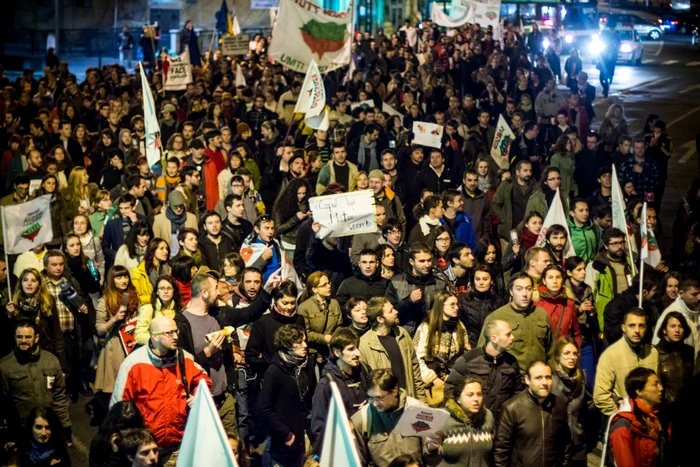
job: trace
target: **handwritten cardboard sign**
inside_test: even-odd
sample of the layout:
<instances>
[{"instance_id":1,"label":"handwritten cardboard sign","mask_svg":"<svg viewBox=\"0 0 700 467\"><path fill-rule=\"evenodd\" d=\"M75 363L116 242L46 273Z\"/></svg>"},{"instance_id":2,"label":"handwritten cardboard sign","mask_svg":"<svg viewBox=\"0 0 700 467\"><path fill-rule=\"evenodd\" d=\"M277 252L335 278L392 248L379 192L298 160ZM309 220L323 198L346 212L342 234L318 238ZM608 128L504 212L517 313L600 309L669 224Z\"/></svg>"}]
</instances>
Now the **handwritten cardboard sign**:
<instances>
[{"instance_id":1,"label":"handwritten cardboard sign","mask_svg":"<svg viewBox=\"0 0 700 467\"><path fill-rule=\"evenodd\" d=\"M318 238L350 236L361 233L369 233L377 231L373 193L370 189L333 195L314 197L309 200L310 208L313 214L314 221L321 224L321 230L317 233Z\"/></svg>"}]
</instances>

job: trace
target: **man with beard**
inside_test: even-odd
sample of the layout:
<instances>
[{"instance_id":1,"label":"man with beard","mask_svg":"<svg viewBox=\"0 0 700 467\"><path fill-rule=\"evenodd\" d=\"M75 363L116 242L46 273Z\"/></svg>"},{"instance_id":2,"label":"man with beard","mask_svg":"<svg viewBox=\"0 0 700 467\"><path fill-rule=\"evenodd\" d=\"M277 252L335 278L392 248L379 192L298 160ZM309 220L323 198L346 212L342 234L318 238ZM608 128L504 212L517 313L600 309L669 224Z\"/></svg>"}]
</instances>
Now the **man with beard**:
<instances>
[{"instance_id":1,"label":"man with beard","mask_svg":"<svg viewBox=\"0 0 700 467\"><path fill-rule=\"evenodd\" d=\"M560 170L556 167L549 166L543 173L541 179L541 189L533 194L528 201L525 212L529 213L533 211L538 213L544 220L554 199L557 190L561 184L561 177ZM560 199L562 203L564 211L568 210L569 201L568 196L560 191Z\"/></svg>"},{"instance_id":2,"label":"man with beard","mask_svg":"<svg viewBox=\"0 0 700 467\"><path fill-rule=\"evenodd\" d=\"M460 242L455 242L449 248L446 255L449 262L449 266L445 271L445 275L448 281L448 288L457 296L467 293L471 287L472 273L472 269L474 265L474 257L471 249L467 244Z\"/></svg>"},{"instance_id":3,"label":"man with beard","mask_svg":"<svg viewBox=\"0 0 700 467\"><path fill-rule=\"evenodd\" d=\"M576 255L580 257L587 263L591 262L599 252L600 246L600 235L597 226L595 226L590 218L590 212L587 202L581 198L577 198L572 201L567 221L571 237L571 241Z\"/></svg>"},{"instance_id":4,"label":"man with beard","mask_svg":"<svg viewBox=\"0 0 700 467\"><path fill-rule=\"evenodd\" d=\"M600 328L603 329L603 318L605 306L613 299L615 295L623 293L631 286L632 274L626 259L626 234L613 226L603 233L602 241L604 249L597 254L592 262L587 265L585 282L593 289L594 302L598 315Z\"/></svg>"},{"instance_id":5,"label":"man with beard","mask_svg":"<svg viewBox=\"0 0 700 467\"><path fill-rule=\"evenodd\" d=\"M14 328L15 350L0 360L0 378L2 398L8 400L13 407L12 412L4 414L9 420L11 428L20 429L31 411L37 407L51 407L56 413L61 422L67 440L72 440L71 420L69 414L65 382L61 366L57 358L52 354L39 348L39 328L32 320L20 320ZM12 416L18 416L19 420L12 420Z\"/></svg>"},{"instance_id":6,"label":"man with beard","mask_svg":"<svg viewBox=\"0 0 700 467\"><path fill-rule=\"evenodd\" d=\"M406 395L426 401L425 386L420 374L420 370L414 345L408 333L399 323L399 313L389 300L383 297L375 297L367 304L367 316L372 329L364 334L360 339L360 360L373 370L388 369L396 376L400 388L406 391Z\"/></svg>"},{"instance_id":7,"label":"man with beard","mask_svg":"<svg viewBox=\"0 0 700 467\"><path fill-rule=\"evenodd\" d=\"M201 140L197 139L190 144L191 155L185 159L181 168L191 167L195 168L202 178L199 188L199 194L204 197L205 210L214 210L219 199L218 181L218 174L215 163L209 157L205 155L205 148L204 144Z\"/></svg>"},{"instance_id":8,"label":"man with beard","mask_svg":"<svg viewBox=\"0 0 700 467\"><path fill-rule=\"evenodd\" d=\"M539 179L541 163L544 155L538 141L539 131L539 127L535 121L526 121L523 125L523 131L521 135L514 140L511 146L509 157L511 165L511 169L517 166L518 162L522 161L526 161L530 162L532 169L532 175L535 179Z\"/></svg>"},{"instance_id":9,"label":"man with beard","mask_svg":"<svg viewBox=\"0 0 700 467\"><path fill-rule=\"evenodd\" d=\"M359 336L351 329L344 326L335 330L331 337L330 345L332 357L327 361L313 397L314 402L311 417L311 438L315 447L315 452L319 452L323 444L323 433L326 422L331 395L331 382L336 382L348 417L352 417L367 401L368 379L370 371L369 367L360 361Z\"/></svg>"},{"instance_id":10,"label":"man with beard","mask_svg":"<svg viewBox=\"0 0 700 467\"><path fill-rule=\"evenodd\" d=\"M346 278L339 286L336 297L341 308L344 309L347 302L354 297L361 298L365 301L369 301L371 298L385 295L389 281L381 276L379 268L378 253L373 249L366 248L361 250L358 255L359 260L353 277Z\"/></svg>"},{"instance_id":11,"label":"man with beard","mask_svg":"<svg viewBox=\"0 0 700 467\"><path fill-rule=\"evenodd\" d=\"M199 239L199 248L202 253L203 264L215 271L220 271L223 263L223 259L230 253L237 250L232 239L226 235L222 235L222 225L220 215L214 211L208 211L202 218L203 232Z\"/></svg>"},{"instance_id":12,"label":"man with beard","mask_svg":"<svg viewBox=\"0 0 700 467\"><path fill-rule=\"evenodd\" d=\"M568 238L568 234L565 228L559 224L555 224L550 226L545 236L546 240L546 244L545 248L551 256L552 263L559 265L565 270L565 263L566 259L565 255L565 251L567 247Z\"/></svg>"},{"instance_id":13,"label":"man with beard","mask_svg":"<svg viewBox=\"0 0 700 467\"><path fill-rule=\"evenodd\" d=\"M524 372L530 362L541 361L546 358L552 343L552 332L547 312L543 309L534 305L532 299L532 295L535 284L531 277L522 271L511 277L508 287L511 298L510 303L492 312L485 320L481 335L478 342L478 346L484 346L486 342L485 330L491 321L498 320L505 321L513 330L514 342L510 352L518 361L520 371Z\"/></svg>"},{"instance_id":14,"label":"man with beard","mask_svg":"<svg viewBox=\"0 0 700 467\"><path fill-rule=\"evenodd\" d=\"M630 309L638 307L641 298L642 308L646 313L648 329L653 329L657 322L658 313L654 306L654 300L656 296L657 285L661 279L660 274L650 269L650 271L646 271L642 279L640 275L636 275L632 281L632 285L624 292L616 295L606 306L604 312L604 329L605 345L610 346L622 337L622 333L621 326L625 315ZM647 335L645 342L652 342L651 330ZM640 286L641 281L642 297L639 296Z\"/></svg>"},{"instance_id":15,"label":"man with beard","mask_svg":"<svg viewBox=\"0 0 700 467\"><path fill-rule=\"evenodd\" d=\"M526 160L520 160L515 167L515 176L501 183L496 191L492 200L492 206L493 212L500 222L498 226L498 232L501 242L502 249L504 251L510 239L510 231L516 228L524 218L526 213L526 208L529 200L540 188L536 181L532 178L532 163Z\"/></svg>"},{"instance_id":16,"label":"man with beard","mask_svg":"<svg viewBox=\"0 0 700 467\"><path fill-rule=\"evenodd\" d=\"M629 396L624 385L627 375L635 368L643 367L653 370L658 370L658 351L649 344L644 342L647 331L647 317L643 309L632 308L624 315L622 327L623 338L608 347L602 354L599 361L596 374L593 398L596 407L606 416L613 416L618 410L618 402Z\"/></svg>"},{"instance_id":17,"label":"man with beard","mask_svg":"<svg viewBox=\"0 0 700 467\"><path fill-rule=\"evenodd\" d=\"M560 466L571 465L571 437L567 409L568 401L551 393L552 385L552 367L540 360L529 364L525 373L524 380L527 388L506 402L501 411L499 423L494 440L494 465L498 467L510 466L515 458L523 465L533 466L538 465Z\"/></svg>"},{"instance_id":18,"label":"man with beard","mask_svg":"<svg viewBox=\"0 0 700 467\"><path fill-rule=\"evenodd\" d=\"M385 210L386 219L397 219L400 223L404 233L406 229L406 217L404 211L404 207L398 196L393 192L389 193L384 185L384 173L379 170L375 170L369 173L369 188L373 191L376 204L380 204L384 206Z\"/></svg>"},{"instance_id":19,"label":"man with beard","mask_svg":"<svg viewBox=\"0 0 700 467\"><path fill-rule=\"evenodd\" d=\"M131 467L156 467L158 464L158 446L152 433L146 429L135 429L127 431L124 435L119 447L126 457Z\"/></svg>"},{"instance_id":20,"label":"man with beard","mask_svg":"<svg viewBox=\"0 0 700 467\"><path fill-rule=\"evenodd\" d=\"M446 287L446 280L432 273L432 262L433 258L431 250L425 243L419 242L410 246L409 253L409 259L410 271L400 273L393 276L390 280L386 293L386 297L393 306L398 309L402 325L411 337L418 326L431 310L435 295Z\"/></svg>"},{"instance_id":21,"label":"man with beard","mask_svg":"<svg viewBox=\"0 0 700 467\"><path fill-rule=\"evenodd\" d=\"M263 306L250 306L242 309L216 306L218 295L218 274L212 271L194 275L192 282L192 298L182 312L176 315L175 319L179 335L179 347L192 354L195 362L205 370L212 382L211 393L224 427L228 430L236 430L237 424L234 399L227 389L227 368L232 363L225 356L231 354L230 344L226 340L226 335L220 331L229 326L234 328L259 319L267 308ZM205 336L210 336L208 342Z\"/></svg>"}]
</instances>

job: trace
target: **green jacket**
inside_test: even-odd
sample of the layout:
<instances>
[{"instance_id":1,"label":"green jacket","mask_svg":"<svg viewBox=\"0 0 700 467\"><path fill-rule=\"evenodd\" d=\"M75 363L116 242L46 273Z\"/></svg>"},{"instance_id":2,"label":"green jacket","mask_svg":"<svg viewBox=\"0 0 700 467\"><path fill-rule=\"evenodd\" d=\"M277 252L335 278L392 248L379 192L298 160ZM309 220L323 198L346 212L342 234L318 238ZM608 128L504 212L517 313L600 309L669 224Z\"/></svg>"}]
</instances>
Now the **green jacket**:
<instances>
[{"instance_id":1,"label":"green jacket","mask_svg":"<svg viewBox=\"0 0 700 467\"><path fill-rule=\"evenodd\" d=\"M406 392L408 396L416 398L426 403L425 386L420 372L420 368L413 342L407 331L401 325L394 328L398 346L400 350L404 366L406 378ZM372 370L379 369L391 369L391 364L388 354L379 339L376 331L372 329L368 331L361 337L359 346L361 362L367 364Z\"/></svg>"},{"instance_id":2,"label":"green jacket","mask_svg":"<svg viewBox=\"0 0 700 467\"><path fill-rule=\"evenodd\" d=\"M512 228L513 217L512 206L512 195L513 181L508 180L501 183L495 193L491 202L492 211L499 220L498 231L499 237L508 240L510 237L510 231ZM533 179L530 184L534 184L533 190L531 196L533 196L542 189Z\"/></svg>"},{"instance_id":3,"label":"green jacket","mask_svg":"<svg viewBox=\"0 0 700 467\"><path fill-rule=\"evenodd\" d=\"M508 351L517 359L521 373L524 374L530 362L535 361L546 361L553 339L549 318L545 310L532 304L526 311L517 311L509 304L499 308L486 317L478 343L479 347L485 346L486 340L484 331L489 323L494 320L501 320L506 322L511 326L514 338L512 349Z\"/></svg>"},{"instance_id":4,"label":"green jacket","mask_svg":"<svg viewBox=\"0 0 700 467\"><path fill-rule=\"evenodd\" d=\"M329 352L328 345L325 341L325 335L331 335L338 327L342 325L342 315L338 301L332 298L328 304L328 312L323 312L315 296L314 295L300 304L298 308L298 313L304 318L308 342L310 346L317 349L324 355L328 356Z\"/></svg>"},{"instance_id":5,"label":"green jacket","mask_svg":"<svg viewBox=\"0 0 700 467\"><path fill-rule=\"evenodd\" d=\"M13 402L22 423L24 423L32 409L37 406L50 407L55 411L64 429L71 426L65 382L61 366L57 358L51 353L41 350L37 347L38 352L28 356L15 350L0 360L0 397L7 398Z\"/></svg>"},{"instance_id":6,"label":"green jacket","mask_svg":"<svg viewBox=\"0 0 700 467\"><path fill-rule=\"evenodd\" d=\"M609 265L609 260L605 252L599 252L594 260L587 265L585 282L593 289L594 303L598 316L599 325L601 332L604 330L604 310L607 304L620 292L617 285L615 272ZM631 273L627 262L625 262L625 271L627 272L628 284L631 280Z\"/></svg>"},{"instance_id":7,"label":"green jacket","mask_svg":"<svg viewBox=\"0 0 700 467\"><path fill-rule=\"evenodd\" d=\"M550 162L550 166L558 168L560 172L561 181L560 188L560 192L564 194L568 198L573 192L573 196L578 196L578 187L574 177L575 159L573 154L568 155L558 153L553 155Z\"/></svg>"},{"instance_id":8,"label":"green jacket","mask_svg":"<svg viewBox=\"0 0 700 467\"><path fill-rule=\"evenodd\" d=\"M601 246L601 235L599 230L590 218L586 225L578 228L570 216L567 219L568 226L570 231L572 244L574 248L576 255L580 257L587 263L591 262L595 258L599 251Z\"/></svg>"},{"instance_id":9,"label":"green jacket","mask_svg":"<svg viewBox=\"0 0 700 467\"><path fill-rule=\"evenodd\" d=\"M525 212L527 213L534 211L540 214L544 219L548 213L549 207L547 203L546 198L544 191L540 189L531 196L527 204ZM560 195L563 207L564 213L568 212L569 205L568 200L568 196L565 196L561 190Z\"/></svg>"}]
</instances>

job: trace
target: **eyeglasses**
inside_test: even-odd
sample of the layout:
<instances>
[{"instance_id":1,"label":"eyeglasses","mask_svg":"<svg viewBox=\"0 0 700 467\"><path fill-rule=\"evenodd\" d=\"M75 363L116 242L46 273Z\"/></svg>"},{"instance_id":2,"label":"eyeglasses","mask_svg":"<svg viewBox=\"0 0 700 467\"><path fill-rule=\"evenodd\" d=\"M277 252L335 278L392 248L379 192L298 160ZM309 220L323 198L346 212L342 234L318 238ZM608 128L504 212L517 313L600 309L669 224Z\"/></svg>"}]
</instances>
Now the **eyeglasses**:
<instances>
[{"instance_id":1,"label":"eyeglasses","mask_svg":"<svg viewBox=\"0 0 700 467\"><path fill-rule=\"evenodd\" d=\"M179 335L179 330L175 330L158 332L153 332L152 335L153 336L165 335L166 337L173 338Z\"/></svg>"},{"instance_id":2,"label":"eyeglasses","mask_svg":"<svg viewBox=\"0 0 700 467\"><path fill-rule=\"evenodd\" d=\"M437 237L436 242L449 242L450 240L450 238L438 238Z\"/></svg>"},{"instance_id":3,"label":"eyeglasses","mask_svg":"<svg viewBox=\"0 0 700 467\"><path fill-rule=\"evenodd\" d=\"M389 393L386 394L386 395L379 397L377 397L367 396L368 402L377 402L381 403L384 402L389 395Z\"/></svg>"}]
</instances>

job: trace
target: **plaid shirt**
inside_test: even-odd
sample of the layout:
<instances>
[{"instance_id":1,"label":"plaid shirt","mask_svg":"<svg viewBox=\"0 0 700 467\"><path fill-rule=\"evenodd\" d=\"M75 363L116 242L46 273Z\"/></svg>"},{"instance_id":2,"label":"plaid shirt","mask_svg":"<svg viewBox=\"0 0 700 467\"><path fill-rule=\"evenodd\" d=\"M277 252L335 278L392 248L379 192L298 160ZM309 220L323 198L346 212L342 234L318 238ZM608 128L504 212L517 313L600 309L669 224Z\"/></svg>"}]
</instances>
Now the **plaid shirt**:
<instances>
[{"instance_id":1,"label":"plaid shirt","mask_svg":"<svg viewBox=\"0 0 700 467\"><path fill-rule=\"evenodd\" d=\"M62 277L57 283L47 277L45 277L46 281L46 285L49 292L53 297L56 305L56 309L58 313L61 328L62 332L69 332L73 330L75 325L75 319L73 314L60 298L61 285L68 279Z\"/></svg>"}]
</instances>

